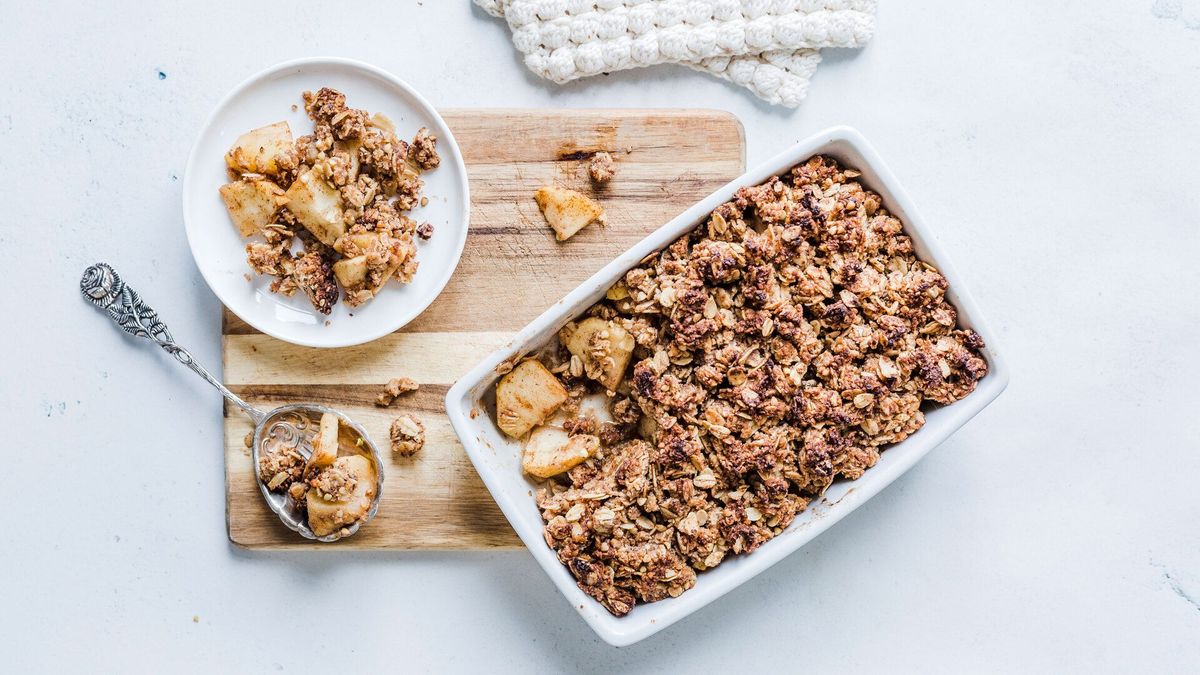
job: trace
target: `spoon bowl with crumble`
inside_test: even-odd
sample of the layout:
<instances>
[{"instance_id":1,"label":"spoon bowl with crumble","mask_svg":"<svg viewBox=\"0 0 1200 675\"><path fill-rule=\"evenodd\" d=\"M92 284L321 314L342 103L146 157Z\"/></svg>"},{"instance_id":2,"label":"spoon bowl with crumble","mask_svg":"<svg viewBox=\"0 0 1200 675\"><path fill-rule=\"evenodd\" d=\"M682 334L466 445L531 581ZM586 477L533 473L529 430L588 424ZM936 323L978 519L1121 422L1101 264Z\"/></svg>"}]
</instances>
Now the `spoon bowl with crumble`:
<instances>
[{"instance_id":1,"label":"spoon bowl with crumble","mask_svg":"<svg viewBox=\"0 0 1200 675\"><path fill-rule=\"evenodd\" d=\"M248 415L255 425L251 447L258 485L269 508L279 517L283 524L305 538L321 542L333 542L352 535L376 515L382 491L383 471L378 449L364 429L340 411L312 403L289 404L263 412L233 393L197 362L188 351L177 344L156 313L121 278L110 265L100 262L85 269L80 284L81 293L128 333L154 342L221 392L224 397Z\"/></svg>"}]
</instances>

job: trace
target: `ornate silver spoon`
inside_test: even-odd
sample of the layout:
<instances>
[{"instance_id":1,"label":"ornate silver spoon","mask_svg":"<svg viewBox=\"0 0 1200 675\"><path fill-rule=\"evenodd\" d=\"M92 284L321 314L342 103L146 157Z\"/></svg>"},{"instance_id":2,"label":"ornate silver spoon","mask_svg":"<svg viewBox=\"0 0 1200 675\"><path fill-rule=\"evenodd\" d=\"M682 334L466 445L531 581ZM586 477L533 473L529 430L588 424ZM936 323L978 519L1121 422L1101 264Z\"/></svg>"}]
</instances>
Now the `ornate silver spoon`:
<instances>
[{"instance_id":1,"label":"ornate silver spoon","mask_svg":"<svg viewBox=\"0 0 1200 675\"><path fill-rule=\"evenodd\" d=\"M269 507L287 527L306 538L322 542L332 542L353 534L376 514L382 492L383 472L378 449L363 428L341 412L320 405L307 403L282 406L266 412L257 409L233 393L194 360L189 352L175 343L166 326L160 321L156 312L142 301L139 295L122 280L112 267L104 263L96 263L84 271L80 284L82 294L128 333L152 341L219 390L225 398L246 413L255 424L252 452L255 476L263 496ZM376 483L373 496L367 515L352 525L322 537L316 535L295 503L287 494L272 492L259 476L260 455L267 447L293 449L306 459L312 455L312 442L322 413L332 413L339 418L344 429L352 431L348 444L367 451L375 469Z\"/></svg>"}]
</instances>

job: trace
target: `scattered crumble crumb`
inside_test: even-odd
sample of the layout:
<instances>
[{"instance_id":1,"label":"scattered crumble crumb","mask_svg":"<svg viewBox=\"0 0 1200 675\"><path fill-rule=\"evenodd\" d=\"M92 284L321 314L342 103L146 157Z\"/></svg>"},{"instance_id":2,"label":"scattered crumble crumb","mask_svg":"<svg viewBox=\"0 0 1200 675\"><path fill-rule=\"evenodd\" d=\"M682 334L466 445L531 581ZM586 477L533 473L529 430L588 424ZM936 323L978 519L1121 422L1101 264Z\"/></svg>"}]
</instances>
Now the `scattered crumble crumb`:
<instances>
[{"instance_id":1,"label":"scattered crumble crumb","mask_svg":"<svg viewBox=\"0 0 1200 675\"><path fill-rule=\"evenodd\" d=\"M246 448L253 448L253 442L254 432L248 432L244 438L244 443Z\"/></svg>"},{"instance_id":2,"label":"scattered crumble crumb","mask_svg":"<svg viewBox=\"0 0 1200 675\"><path fill-rule=\"evenodd\" d=\"M243 275L244 279L248 282L252 282L254 280L253 279L252 275L248 273L244 273Z\"/></svg>"},{"instance_id":3,"label":"scattered crumble crumb","mask_svg":"<svg viewBox=\"0 0 1200 675\"><path fill-rule=\"evenodd\" d=\"M612 157L608 152L601 151L596 153L592 158L588 166L588 173L592 180L599 184L603 184L612 178L615 174L615 169Z\"/></svg>"},{"instance_id":4,"label":"scattered crumble crumb","mask_svg":"<svg viewBox=\"0 0 1200 675\"><path fill-rule=\"evenodd\" d=\"M192 620L193 623L199 623L199 621L200 619L198 615L193 615Z\"/></svg>"},{"instance_id":5,"label":"scattered crumble crumb","mask_svg":"<svg viewBox=\"0 0 1200 675\"><path fill-rule=\"evenodd\" d=\"M424 207L428 205L429 201L428 197L424 195L423 194L419 202L421 207Z\"/></svg>"},{"instance_id":6,"label":"scattered crumble crumb","mask_svg":"<svg viewBox=\"0 0 1200 675\"><path fill-rule=\"evenodd\" d=\"M417 391L420 385L409 377L399 377L391 379L385 386L384 389L378 396L375 401L375 405L379 407L387 407L399 396L405 393Z\"/></svg>"},{"instance_id":7,"label":"scattered crumble crumb","mask_svg":"<svg viewBox=\"0 0 1200 675\"><path fill-rule=\"evenodd\" d=\"M434 229L431 223L423 222L416 228L416 234L423 240L428 240L432 237Z\"/></svg>"},{"instance_id":8,"label":"scattered crumble crumb","mask_svg":"<svg viewBox=\"0 0 1200 675\"><path fill-rule=\"evenodd\" d=\"M409 457L415 455L423 446L425 442L425 432L424 425L417 419L410 415L402 415L394 420L390 428L390 435L392 451L401 456Z\"/></svg>"}]
</instances>

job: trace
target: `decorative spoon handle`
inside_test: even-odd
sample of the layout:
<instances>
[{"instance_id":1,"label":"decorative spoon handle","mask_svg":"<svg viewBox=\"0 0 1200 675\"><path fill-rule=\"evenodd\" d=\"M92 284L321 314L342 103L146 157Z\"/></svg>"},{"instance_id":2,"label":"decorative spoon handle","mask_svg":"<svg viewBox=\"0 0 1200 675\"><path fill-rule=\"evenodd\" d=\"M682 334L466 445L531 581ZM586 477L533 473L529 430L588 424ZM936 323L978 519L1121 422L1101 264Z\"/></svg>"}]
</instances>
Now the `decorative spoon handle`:
<instances>
[{"instance_id":1,"label":"decorative spoon handle","mask_svg":"<svg viewBox=\"0 0 1200 675\"><path fill-rule=\"evenodd\" d=\"M257 425L265 417L265 413L255 408L230 391L206 369L198 363L188 351L175 343L166 326L159 319L157 312L145 303L135 291L125 283L113 268L105 263L98 263L85 269L80 284L81 293L95 305L106 312L111 319L126 332L154 342L221 392L224 397L247 413Z\"/></svg>"}]
</instances>

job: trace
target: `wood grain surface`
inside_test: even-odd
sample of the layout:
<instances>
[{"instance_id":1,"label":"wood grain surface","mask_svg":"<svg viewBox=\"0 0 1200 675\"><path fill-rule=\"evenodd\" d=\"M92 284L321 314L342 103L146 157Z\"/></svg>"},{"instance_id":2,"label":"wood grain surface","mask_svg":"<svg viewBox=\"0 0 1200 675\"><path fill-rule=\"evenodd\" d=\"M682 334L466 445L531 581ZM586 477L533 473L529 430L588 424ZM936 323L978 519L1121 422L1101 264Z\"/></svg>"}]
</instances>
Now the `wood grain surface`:
<instances>
[{"instance_id":1,"label":"wood grain surface","mask_svg":"<svg viewBox=\"0 0 1200 675\"><path fill-rule=\"evenodd\" d=\"M454 277L438 299L419 317L399 332L365 345L334 350L299 347L262 335L225 309L223 325L224 378L230 389L260 408L309 400L339 409L363 425L385 454L385 485L378 515L355 536L333 545L309 543L280 524L259 495L245 438L253 426L240 412L227 405L225 439L228 534L232 542L249 548L474 549L520 546L520 542L473 469L444 415L443 398L449 386L476 363L603 265L686 208L744 171L744 136L740 122L728 113L704 110L613 110L461 109L442 112L462 150L471 185L471 220L466 247ZM566 243L557 243L532 198L534 190L552 181L596 196L607 209L607 226L589 226ZM426 426L427 444L415 458L392 458L386 448L390 421L403 412L415 414ZM617 174L605 187L592 187L585 165L593 151L608 150L616 161ZM400 375L420 381L420 391L401 397L387 410L372 405L384 383Z\"/></svg>"}]
</instances>

